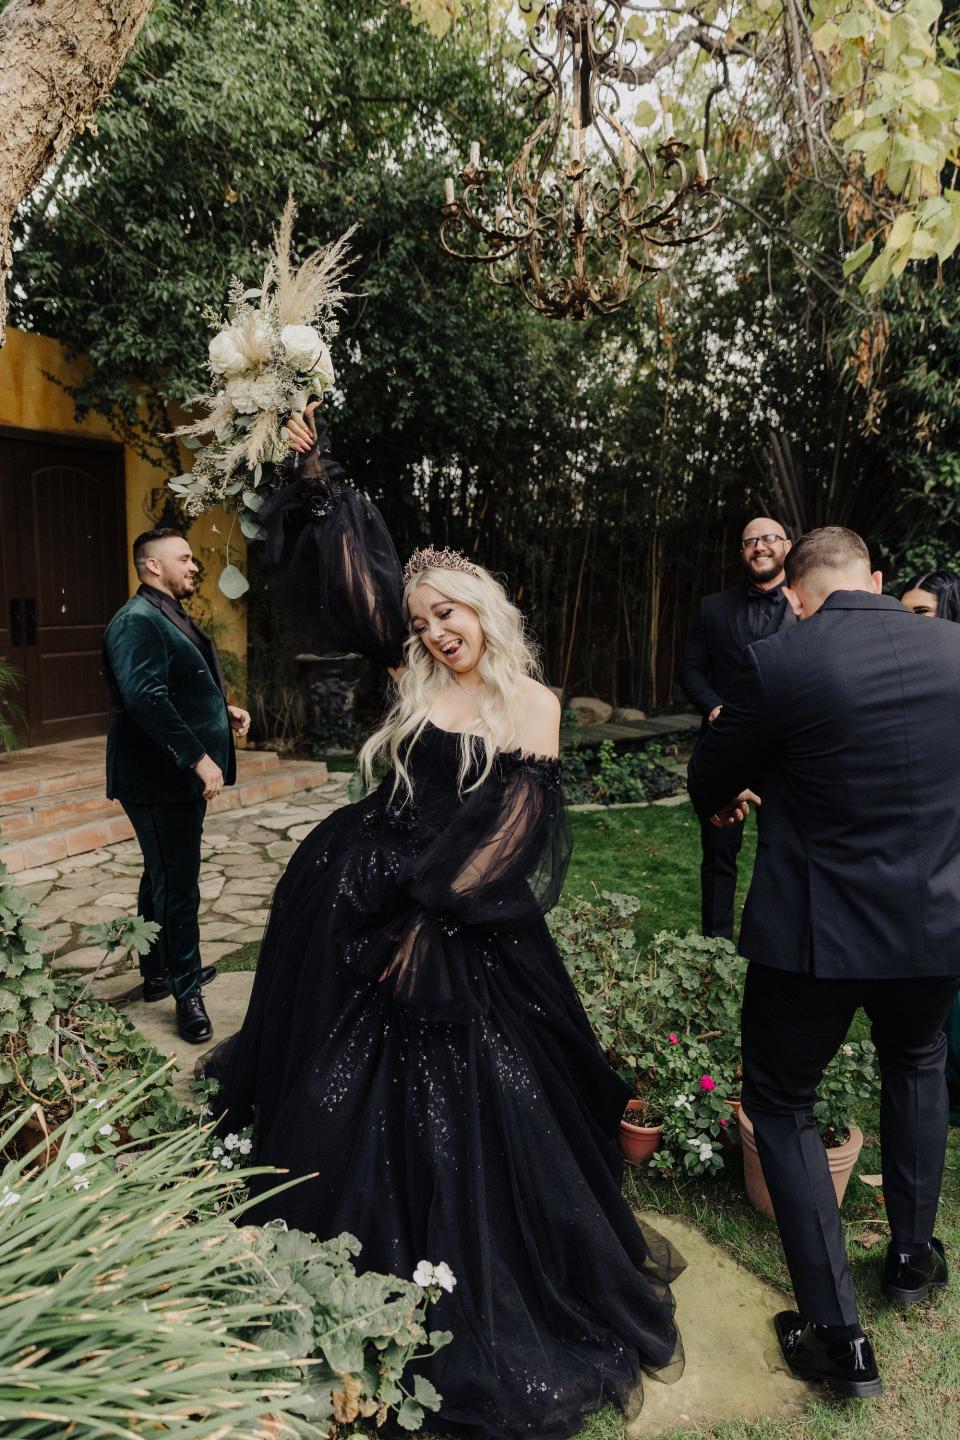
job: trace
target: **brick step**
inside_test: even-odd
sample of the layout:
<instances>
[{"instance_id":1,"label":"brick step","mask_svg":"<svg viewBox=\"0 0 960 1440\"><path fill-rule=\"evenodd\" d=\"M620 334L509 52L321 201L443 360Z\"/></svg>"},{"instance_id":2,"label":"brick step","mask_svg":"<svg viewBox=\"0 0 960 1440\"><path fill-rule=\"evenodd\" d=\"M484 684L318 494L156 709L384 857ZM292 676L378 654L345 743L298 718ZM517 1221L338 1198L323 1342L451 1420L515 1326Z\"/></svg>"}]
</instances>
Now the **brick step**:
<instances>
[{"instance_id":1,"label":"brick step","mask_svg":"<svg viewBox=\"0 0 960 1440\"><path fill-rule=\"evenodd\" d=\"M66 826L83 820L113 815L116 807L104 795L104 768L102 764L97 767L88 767L69 776L57 776L58 780L68 778L77 783L54 790L47 789L32 795L14 800L4 799L4 787L0 786L0 837L9 842L48 831L57 825ZM274 774L279 770L280 759L275 751L239 751L238 756L238 781L242 783Z\"/></svg>"},{"instance_id":2,"label":"brick step","mask_svg":"<svg viewBox=\"0 0 960 1440\"><path fill-rule=\"evenodd\" d=\"M117 802L107 801L101 796L105 808L101 814L81 820L74 816L65 821L48 820L17 840L7 836L5 823L0 821L0 838L10 838L13 842L0 849L0 859L13 874L56 862L68 857L89 852L132 837L134 830ZM208 815L246 808L318 788L328 780L327 767L321 762L281 762L274 753L272 763L253 766L253 774L244 763L237 784L225 790L208 805ZM263 757L272 752L259 752Z\"/></svg>"},{"instance_id":3,"label":"brick step","mask_svg":"<svg viewBox=\"0 0 960 1440\"><path fill-rule=\"evenodd\" d=\"M105 764L102 756L94 763L88 763L66 768L53 764L49 768L36 764L17 772L18 752L13 752L0 769L0 813L8 806L17 806L96 787L103 787L105 776ZM238 750L238 773L253 775L276 769L280 763L280 756L272 751ZM41 751L28 752L37 757Z\"/></svg>"}]
</instances>

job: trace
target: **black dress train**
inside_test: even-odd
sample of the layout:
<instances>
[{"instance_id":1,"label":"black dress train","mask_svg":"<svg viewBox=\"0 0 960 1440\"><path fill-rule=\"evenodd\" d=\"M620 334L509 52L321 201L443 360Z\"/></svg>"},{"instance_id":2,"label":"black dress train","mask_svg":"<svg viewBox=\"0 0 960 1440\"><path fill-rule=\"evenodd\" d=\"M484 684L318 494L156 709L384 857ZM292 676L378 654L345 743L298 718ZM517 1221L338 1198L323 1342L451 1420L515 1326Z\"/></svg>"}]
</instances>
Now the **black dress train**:
<instances>
[{"instance_id":1,"label":"black dress train","mask_svg":"<svg viewBox=\"0 0 960 1440\"><path fill-rule=\"evenodd\" d=\"M458 1284L431 1312L431 1323L453 1331L453 1342L421 1365L444 1399L428 1426L486 1440L551 1440L578 1432L585 1414L611 1401L632 1412L642 1400L641 1371L674 1379L683 1365L669 1284L684 1264L658 1236L642 1232L621 1194L622 1163L614 1137L628 1092L606 1063L543 919L561 889L569 848L558 761L498 753L490 776L476 791L460 794L458 736L427 723L408 755L414 801L392 794L392 776L364 800L335 812L302 841L277 887L244 1027L217 1049L207 1071L220 1080L231 1128L254 1120L255 1161L315 1176L256 1207L247 1218L260 1222L276 1217L325 1239L346 1230L361 1239L363 1265L410 1278L420 1259L449 1264ZM283 520L300 552L299 584L320 566L325 588L369 653L390 654L403 630L391 546L376 508L334 482L305 525L289 506ZM327 635L343 640L326 606ZM298 574L288 544L286 578ZM367 547L377 550L378 566L366 565Z\"/></svg>"}]
</instances>

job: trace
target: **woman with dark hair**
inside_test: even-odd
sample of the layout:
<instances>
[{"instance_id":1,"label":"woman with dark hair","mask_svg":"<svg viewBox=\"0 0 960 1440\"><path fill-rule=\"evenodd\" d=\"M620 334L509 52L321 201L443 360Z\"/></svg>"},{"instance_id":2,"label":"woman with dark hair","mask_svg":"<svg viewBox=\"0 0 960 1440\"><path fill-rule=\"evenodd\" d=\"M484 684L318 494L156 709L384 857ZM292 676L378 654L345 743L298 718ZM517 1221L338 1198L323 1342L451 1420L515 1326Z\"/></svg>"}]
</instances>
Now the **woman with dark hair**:
<instances>
[{"instance_id":1,"label":"woman with dark hair","mask_svg":"<svg viewBox=\"0 0 960 1440\"><path fill-rule=\"evenodd\" d=\"M917 575L907 582L900 594L901 603L916 614L953 621L960 621L960 574L945 568Z\"/></svg>"},{"instance_id":2,"label":"woman with dark hair","mask_svg":"<svg viewBox=\"0 0 960 1440\"><path fill-rule=\"evenodd\" d=\"M940 569L914 576L907 582L900 595L901 603L916 614L953 621L960 621L960 574L949 569ZM958 996L949 1014L945 1028L948 1044L946 1071L950 1103L950 1120L952 1125L960 1125L960 996Z\"/></svg>"}]
</instances>

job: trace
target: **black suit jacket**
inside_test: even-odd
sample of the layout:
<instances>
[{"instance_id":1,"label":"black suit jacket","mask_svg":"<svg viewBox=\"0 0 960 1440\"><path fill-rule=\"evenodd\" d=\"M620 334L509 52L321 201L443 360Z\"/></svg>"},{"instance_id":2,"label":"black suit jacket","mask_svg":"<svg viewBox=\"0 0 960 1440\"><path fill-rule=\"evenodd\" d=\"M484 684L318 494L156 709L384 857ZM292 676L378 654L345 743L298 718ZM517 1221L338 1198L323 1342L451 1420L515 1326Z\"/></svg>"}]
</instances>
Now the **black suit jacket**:
<instances>
[{"instance_id":1,"label":"black suit jacket","mask_svg":"<svg viewBox=\"0 0 960 1440\"><path fill-rule=\"evenodd\" d=\"M703 597L686 644L680 672L680 684L688 698L706 718L716 706L723 704L739 668L746 645L752 642L748 619L748 605L769 603L749 600L750 584L742 582L726 590ZM770 620L764 638L795 622L793 613L781 591L777 608Z\"/></svg>"},{"instance_id":2,"label":"black suit jacket","mask_svg":"<svg viewBox=\"0 0 960 1440\"><path fill-rule=\"evenodd\" d=\"M162 604L159 594L145 585L113 617L104 633L104 670L109 692L111 717L107 740L107 796L131 803L152 804L197 799L204 789L192 768L205 752L220 766L227 784L234 783L236 772L235 748L226 705L226 687L216 650L207 636L200 632L207 654L200 647L189 620Z\"/></svg>"},{"instance_id":3,"label":"black suit jacket","mask_svg":"<svg viewBox=\"0 0 960 1440\"><path fill-rule=\"evenodd\" d=\"M832 977L876 979L960 975L960 625L913 615L891 597L856 591L837 591L808 620L750 645L718 720L705 732L690 762L688 788L699 814L708 817L746 787L760 793L757 858L738 945L746 957L778 968Z\"/></svg>"}]
</instances>

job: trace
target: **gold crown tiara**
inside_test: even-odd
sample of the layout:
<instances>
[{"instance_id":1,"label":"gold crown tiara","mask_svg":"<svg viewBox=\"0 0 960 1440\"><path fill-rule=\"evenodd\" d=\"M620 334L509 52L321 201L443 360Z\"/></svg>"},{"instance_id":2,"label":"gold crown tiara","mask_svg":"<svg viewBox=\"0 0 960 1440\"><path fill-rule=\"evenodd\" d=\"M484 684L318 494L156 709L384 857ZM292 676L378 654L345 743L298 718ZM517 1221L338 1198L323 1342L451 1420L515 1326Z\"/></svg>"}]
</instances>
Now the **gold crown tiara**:
<instances>
[{"instance_id":1,"label":"gold crown tiara","mask_svg":"<svg viewBox=\"0 0 960 1440\"><path fill-rule=\"evenodd\" d=\"M440 549L430 546L425 548L415 550L404 567L402 576L404 585L408 584L413 577L429 569L438 569L459 571L477 576L479 572L461 553L447 548Z\"/></svg>"}]
</instances>

